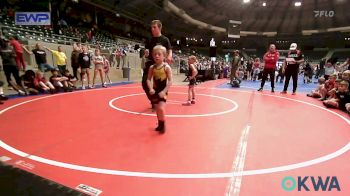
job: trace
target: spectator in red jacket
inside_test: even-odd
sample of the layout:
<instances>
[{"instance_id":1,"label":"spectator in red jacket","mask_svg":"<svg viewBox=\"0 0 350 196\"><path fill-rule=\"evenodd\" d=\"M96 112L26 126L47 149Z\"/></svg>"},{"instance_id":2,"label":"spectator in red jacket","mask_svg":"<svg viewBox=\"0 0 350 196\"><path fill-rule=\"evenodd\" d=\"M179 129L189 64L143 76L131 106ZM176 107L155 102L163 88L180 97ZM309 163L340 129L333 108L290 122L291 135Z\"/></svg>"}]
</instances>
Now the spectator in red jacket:
<instances>
[{"instance_id":1,"label":"spectator in red jacket","mask_svg":"<svg viewBox=\"0 0 350 196\"><path fill-rule=\"evenodd\" d=\"M264 57L263 58L265 63L261 84L260 90L259 88L258 91L262 91L266 80L268 75L270 76L271 86L271 92L274 92L274 83L275 76L276 64L279 58L279 53L276 49L276 47L274 44L270 44L269 51L265 53Z\"/></svg>"},{"instance_id":2,"label":"spectator in red jacket","mask_svg":"<svg viewBox=\"0 0 350 196\"><path fill-rule=\"evenodd\" d=\"M9 39L10 41L10 43L13 47L15 51L16 55L16 63L19 69L21 69L21 67L23 67L22 70L25 71L26 69L26 65L25 61L24 61L22 44L18 42L18 40L14 37L11 36Z\"/></svg>"}]
</instances>

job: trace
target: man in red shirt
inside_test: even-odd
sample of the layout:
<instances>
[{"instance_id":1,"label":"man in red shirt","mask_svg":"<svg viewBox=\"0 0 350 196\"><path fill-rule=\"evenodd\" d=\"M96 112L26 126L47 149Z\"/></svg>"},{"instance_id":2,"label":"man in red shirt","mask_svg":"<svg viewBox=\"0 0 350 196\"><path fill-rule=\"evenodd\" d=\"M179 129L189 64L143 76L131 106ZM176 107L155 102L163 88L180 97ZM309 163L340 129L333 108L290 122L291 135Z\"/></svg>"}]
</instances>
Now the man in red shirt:
<instances>
[{"instance_id":1,"label":"man in red shirt","mask_svg":"<svg viewBox=\"0 0 350 196\"><path fill-rule=\"evenodd\" d=\"M270 76L271 84L271 92L274 92L274 82L275 76L276 64L279 58L279 53L276 49L276 47L274 44L270 44L269 51L266 53L265 54L263 58L265 63L260 89L258 89L258 91L262 91L266 80L268 75Z\"/></svg>"},{"instance_id":2,"label":"man in red shirt","mask_svg":"<svg viewBox=\"0 0 350 196\"><path fill-rule=\"evenodd\" d=\"M19 71L23 65L23 71L27 70L26 69L26 66L23 55L23 50L22 46L14 37L10 37L9 40L10 40L10 44L12 45L14 49L16 54L16 59L15 57L16 63L17 67L18 65Z\"/></svg>"}]
</instances>

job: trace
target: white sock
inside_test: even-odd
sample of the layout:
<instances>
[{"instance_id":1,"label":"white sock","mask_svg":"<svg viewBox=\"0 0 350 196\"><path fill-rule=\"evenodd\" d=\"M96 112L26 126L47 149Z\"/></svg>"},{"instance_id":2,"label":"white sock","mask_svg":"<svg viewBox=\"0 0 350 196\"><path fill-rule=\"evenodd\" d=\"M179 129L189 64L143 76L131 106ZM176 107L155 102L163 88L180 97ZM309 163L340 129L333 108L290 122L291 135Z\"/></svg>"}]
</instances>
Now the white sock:
<instances>
[{"instance_id":1,"label":"white sock","mask_svg":"<svg viewBox=\"0 0 350 196\"><path fill-rule=\"evenodd\" d=\"M63 84L59 81L58 80L57 85L62 88L63 86Z\"/></svg>"},{"instance_id":2,"label":"white sock","mask_svg":"<svg viewBox=\"0 0 350 196\"><path fill-rule=\"evenodd\" d=\"M3 89L3 87L0 87L0 95L4 94Z\"/></svg>"}]
</instances>

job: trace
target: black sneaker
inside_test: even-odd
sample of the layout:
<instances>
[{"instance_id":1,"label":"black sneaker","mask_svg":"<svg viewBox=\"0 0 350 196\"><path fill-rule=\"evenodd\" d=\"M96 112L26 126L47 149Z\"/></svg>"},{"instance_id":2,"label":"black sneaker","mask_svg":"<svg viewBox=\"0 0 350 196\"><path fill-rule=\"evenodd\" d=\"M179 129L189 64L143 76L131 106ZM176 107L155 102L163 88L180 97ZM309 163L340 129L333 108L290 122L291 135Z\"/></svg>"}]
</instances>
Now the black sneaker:
<instances>
[{"instance_id":1,"label":"black sneaker","mask_svg":"<svg viewBox=\"0 0 350 196\"><path fill-rule=\"evenodd\" d=\"M273 93L275 92L273 87L271 90L272 94Z\"/></svg>"},{"instance_id":2,"label":"black sneaker","mask_svg":"<svg viewBox=\"0 0 350 196\"><path fill-rule=\"evenodd\" d=\"M8 97L7 97L3 94L0 95L0 100L8 100Z\"/></svg>"},{"instance_id":3,"label":"black sneaker","mask_svg":"<svg viewBox=\"0 0 350 196\"><path fill-rule=\"evenodd\" d=\"M158 121L158 127L154 130L157 131L161 134L164 134L165 132L165 122L163 121Z\"/></svg>"},{"instance_id":4,"label":"black sneaker","mask_svg":"<svg viewBox=\"0 0 350 196\"><path fill-rule=\"evenodd\" d=\"M165 126L163 125L158 125L158 127L154 130L156 131L160 133L160 134L164 134L165 132Z\"/></svg>"},{"instance_id":5,"label":"black sneaker","mask_svg":"<svg viewBox=\"0 0 350 196\"><path fill-rule=\"evenodd\" d=\"M260 92L263 91L263 88L259 88L260 89L256 90Z\"/></svg>"},{"instance_id":6,"label":"black sneaker","mask_svg":"<svg viewBox=\"0 0 350 196\"><path fill-rule=\"evenodd\" d=\"M324 102L323 101L323 105L328 108L331 108L331 105Z\"/></svg>"}]
</instances>

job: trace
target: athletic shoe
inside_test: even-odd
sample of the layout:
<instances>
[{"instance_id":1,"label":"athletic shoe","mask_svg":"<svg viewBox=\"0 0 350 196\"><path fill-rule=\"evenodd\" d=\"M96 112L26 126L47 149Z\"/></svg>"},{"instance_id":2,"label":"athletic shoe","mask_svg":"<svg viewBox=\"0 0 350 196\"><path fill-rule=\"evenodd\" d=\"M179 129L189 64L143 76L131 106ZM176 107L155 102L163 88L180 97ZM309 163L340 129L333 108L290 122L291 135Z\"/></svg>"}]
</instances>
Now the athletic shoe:
<instances>
[{"instance_id":1,"label":"athletic shoe","mask_svg":"<svg viewBox=\"0 0 350 196\"><path fill-rule=\"evenodd\" d=\"M158 125L158 127L154 130L156 131L160 133L160 134L164 134L165 132L165 125Z\"/></svg>"},{"instance_id":2,"label":"athletic shoe","mask_svg":"<svg viewBox=\"0 0 350 196\"><path fill-rule=\"evenodd\" d=\"M287 91L282 91L281 94L287 94Z\"/></svg>"},{"instance_id":3,"label":"athletic shoe","mask_svg":"<svg viewBox=\"0 0 350 196\"><path fill-rule=\"evenodd\" d=\"M273 87L271 91L273 94L275 92Z\"/></svg>"},{"instance_id":4,"label":"athletic shoe","mask_svg":"<svg viewBox=\"0 0 350 196\"><path fill-rule=\"evenodd\" d=\"M191 101L188 101L182 104L184 106L191 106Z\"/></svg>"},{"instance_id":5,"label":"athletic shoe","mask_svg":"<svg viewBox=\"0 0 350 196\"><path fill-rule=\"evenodd\" d=\"M20 90L19 89L18 94L22 96L26 95L26 93L24 91Z\"/></svg>"},{"instance_id":6,"label":"athletic shoe","mask_svg":"<svg viewBox=\"0 0 350 196\"><path fill-rule=\"evenodd\" d=\"M108 87L104 84L104 85L101 86L105 88L106 88Z\"/></svg>"},{"instance_id":7,"label":"athletic shoe","mask_svg":"<svg viewBox=\"0 0 350 196\"><path fill-rule=\"evenodd\" d=\"M8 97L7 97L3 94L0 95L0 100L8 100Z\"/></svg>"},{"instance_id":8,"label":"athletic shoe","mask_svg":"<svg viewBox=\"0 0 350 196\"><path fill-rule=\"evenodd\" d=\"M80 88L83 90L85 90L85 86L84 85Z\"/></svg>"},{"instance_id":9,"label":"athletic shoe","mask_svg":"<svg viewBox=\"0 0 350 196\"><path fill-rule=\"evenodd\" d=\"M193 99L191 102L191 104L195 104L197 102Z\"/></svg>"},{"instance_id":10,"label":"athletic shoe","mask_svg":"<svg viewBox=\"0 0 350 196\"><path fill-rule=\"evenodd\" d=\"M327 107L327 108L331 108L332 106L331 105L324 102L323 101L323 105Z\"/></svg>"},{"instance_id":11,"label":"athletic shoe","mask_svg":"<svg viewBox=\"0 0 350 196\"><path fill-rule=\"evenodd\" d=\"M296 95L296 92L293 91L292 95Z\"/></svg>"},{"instance_id":12,"label":"athletic shoe","mask_svg":"<svg viewBox=\"0 0 350 196\"><path fill-rule=\"evenodd\" d=\"M263 88L260 88L256 91L262 92L263 90Z\"/></svg>"},{"instance_id":13,"label":"athletic shoe","mask_svg":"<svg viewBox=\"0 0 350 196\"><path fill-rule=\"evenodd\" d=\"M310 94L306 94L306 96L311 97L313 96Z\"/></svg>"}]
</instances>

